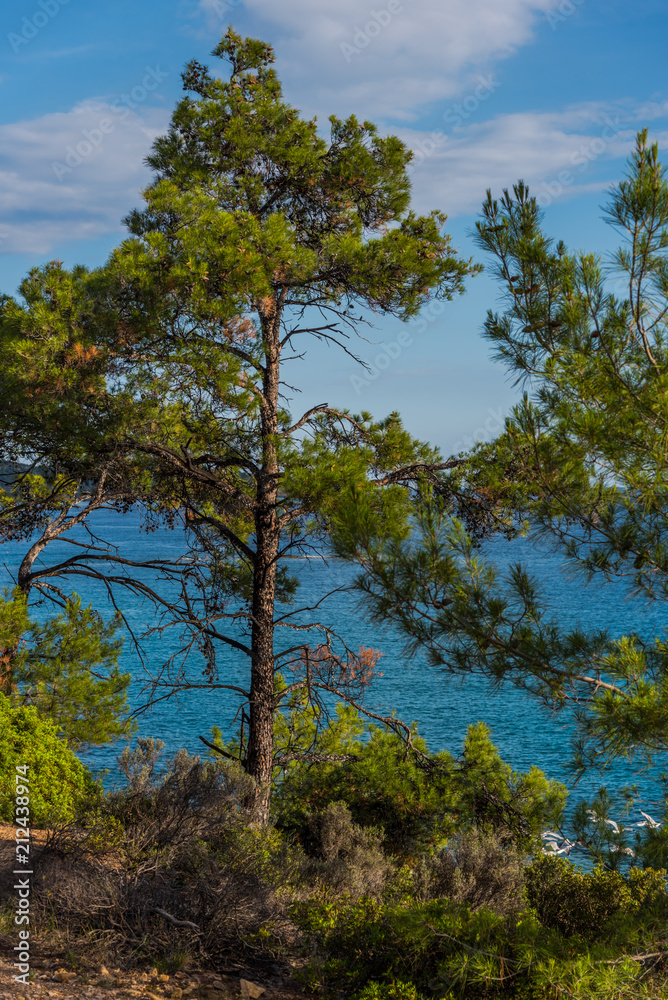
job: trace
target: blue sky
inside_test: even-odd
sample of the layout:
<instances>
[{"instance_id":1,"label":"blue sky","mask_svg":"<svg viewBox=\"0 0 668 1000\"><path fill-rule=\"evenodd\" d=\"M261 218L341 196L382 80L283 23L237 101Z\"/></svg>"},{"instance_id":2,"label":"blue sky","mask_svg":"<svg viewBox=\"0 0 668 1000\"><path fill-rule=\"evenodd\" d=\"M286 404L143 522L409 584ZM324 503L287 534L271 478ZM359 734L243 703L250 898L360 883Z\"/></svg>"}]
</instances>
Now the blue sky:
<instances>
[{"instance_id":1,"label":"blue sky","mask_svg":"<svg viewBox=\"0 0 668 1000\"><path fill-rule=\"evenodd\" d=\"M668 91L664 68L668 10L657 0L438 0L152 0L89 5L80 0L17 0L2 18L0 84L4 93L0 126L0 291L12 294L29 267L53 258L96 267L123 237L122 217L140 202L140 191L151 175L142 164L154 138L164 131L181 92L180 71L194 57L224 74L226 65L208 55L228 25L273 44L286 99L326 126L328 115L355 113L404 138L415 151L413 207L446 211L454 242L468 256L476 252L468 236L487 187L497 194L522 176L544 204L547 229L573 247L603 252L614 246L614 235L600 218L608 187L620 178L637 130L646 126L663 149L668 138ZM321 401L381 415L399 408L411 432L450 451L497 432L516 395L503 370L491 362L480 331L486 310L494 305L499 292L486 274L470 281L466 295L409 327L389 320L364 333L357 352L374 366L375 375L364 381L349 358L317 343L290 380L303 388L292 412Z\"/></svg>"}]
</instances>

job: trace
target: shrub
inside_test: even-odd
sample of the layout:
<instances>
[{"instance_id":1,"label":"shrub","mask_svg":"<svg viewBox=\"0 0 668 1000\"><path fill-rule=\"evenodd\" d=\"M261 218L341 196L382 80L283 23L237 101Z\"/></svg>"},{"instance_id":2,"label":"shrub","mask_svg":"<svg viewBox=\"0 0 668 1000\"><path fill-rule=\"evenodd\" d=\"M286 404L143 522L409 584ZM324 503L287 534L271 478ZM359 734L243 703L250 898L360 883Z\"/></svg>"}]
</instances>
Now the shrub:
<instances>
[{"instance_id":1,"label":"shrub","mask_svg":"<svg viewBox=\"0 0 668 1000\"><path fill-rule=\"evenodd\" d=\"M270 888L279 895L298 889L304 881L309 866L307 860L299 847L283 836L281 832L272 827L245 826L241 824L228 823L213 836L208 838L208 845L212 848L216 861L230 871L257 884L262 884Z\"/></svg>"},{"instance_id":2,"label":"shrub","mask_svg":"<svg viewBox=\"0 0 668 1000\"><path fill-rule=\"evenodd\" d=\"M451 757L440 753L435 759L441 767L429 775L418 766L415 755L406 753L405 746L396 735L377 726L366 726L357 712L350 707L338 706L336 714L312 744L319 753L356 755L357 761L310 766L298 763L291 765L277 784L274 799L277 825L283 829L294 832L305 845L312 833L312 815L324 812L334 802L345 802L356 825L383 830L387 850L399 856L415 855L435 837L454 832L455 797L452 792ZM414 742L421 752L427 753L426 744L417 736ZM290 722L294 726L304 722L299 718ZM305 708L300 713L308 717L309 710Z\"/></svg>"},{"instance_id":3,"label":"shrub","mask_svg":"<svg viewBox=\"0 0 668 1000\"><path fill-rule=\"evenodd\" d=\"M308 986L330 995L355 995L366 999L396 996L412 1000L421 994L459 1000L477 1000L505 996L519 1000L551 1000L558 997L586 1000L620 997L653 998L667 995L665 968L648 966L624 956L642 951L656 951L656 936L663 936L665 923L657 926L657 934L653 940L633 927L608 945L591 948L581 937L564 938L558 930L544 927L532 909L503 918L484 907L474 911L464 904L443 900L396 905L365 900L346 904L295 907L294 914L312 947L312 957L302 976Z\"/></svg>"},{"instance_id":4,"label":"shrub","mask_svg":"<svg viewBox=\"0 0 668 1000\"><path fill-rule=\"evenodd\" d=\"M383 836L382 831L371 827L364 828L354 822L348 806L342 801L329 804L326 809L310 818L306 842L315 862L310 868L310 875L314 881L323 882L337 892L355 897L364 896L380 896L393 867L382 849Z\"/></svg>"},{"instance_id":5,"label":"shrub","mask_svg":"<svg viewBox=\"0 0 668 1000\"><path fill-rule=\"evenodd\" d=\"M393 982L383 984L376 982L369 983L357 996L356 1000L422 1000L414 984L400 981L391 981Z\"/></svg>"},{"instance_id":6,"label":"shrub","mask_svg":"<svg viewBox=\"0 0 668 1000\"><path fill-rule=\"evenodd\" d=\"M243 822L245 815L243 804L251 781L238 765L225 761L204 761L182 749L159 769L164 745L160 740L139 738L134 752L126 748L117 761L128 782L125 788L115 792L107 799L106 810L123 825L125 832L125 850L136 856L157 851L169 852L177 849L181 843L218 836L232 823Z\"/></svg>"},{"instance_id":7,"label":"shrub","mask_svg":"<svg viewBox=\"0 0 668 1000\"><path fill-rule=\"evenodd\" d=\"M34 707L14 707L6 696L0 694L0 818L6 822L14 822L14 795L16 768L24 764L28 768L29 806L29 823L38 826L51 825L72 820L87 802L98 797L99 789L88 770L69 748L53 721L39 715Z\"/></svg>"},{"instance_id":8,"label":"shrub","mask_svg":"<svg viewBox=\"0 0 668 1000\"><path fill-rule=\"evenodd\" d=\"M496 835L470 829L455 837L448 846L420 860L414 872L414 892L417 899L427 900L445 897L459 903L465 903L475 910L485 905L495 913L510 913L520 909L524 901L524 867L519 850Z\"/></svg>"},{"instance_id":9,"label":"shrub","mask_svg":"<svg viewBox=\"0 0 668 1000\"><path fill-rule=\"evenodd\" d=\"M666 871L632 869L628 876L598 867L592 872L581 872L563 858L540 856L526 870L527 897L545 926L557 929L566 935L578 934L590 940L609 937L617 930L609 923L612 917L630 917L658 908L668 915L668 896L665 891Z\"/></svg>"},{"instance_id":10,"label":"shrub","mask_svg":"<svg viewBox=\"0 0 668 1000\"><path fill-rule=\"evenodd\" d=\"M537 767L519 775L503 762L484 724L469 727L460 762L446 752L430 755L426 743L415 733L412 741L418 753L410 752L396 734L371 724L365 725L354 708L339 706L335 718L313 738L313 746L320 753L356 755L357 760L311 768L299 762L290 766L276 788L274 799L277 826L295 832L303 843L308 836L310 816L337 801L347 804L355 824L384 830L384 850L402 859L409 859L445 843L460 830L473 826L488 832L496 832L528 849L545 825L558 823L567 796L563 785L548 780ZM300 707L288 724L298 731L310 709Z\"/></svg>"},{"instance_id":11,"label":"shrub","mask_svg":"<svg viewBox=\"0 0 668 1000\"><path fill-rule=\"evenodd\" d=\"M72 934L107 942L108 948L153 961L196 948L214 961L228 953L277 954L294 931L280 896L298 876L305 859L278 831L250 826L242 804L247 788L247 779L234 764L204 762L182 750L160 767L162 748L159 741L141 740L136 750L123 753L122 762L128 781L127 787L103 797L86 815L84 824L59 829L43 847L35 848L34 917L38 926L48 919L51 926ZM172 925L159 911L189 923L183 926Z\"/></svg>"},{"instance_id":12,"label":"shrub","mask_svg":"<svg viewBox=\"0 0 668 1000\"><path fill-rule=\"evenodd\" d=\"M477 997L483 986L490 986L512 972L521 981L536 958L535 945L542 931L535 916L528 914L524 921L509 921L482 908L474 913L465 905L442 899L421 903L388 904L367 899L348 903L295 906L294 915L311 945L313 958L304 975L308 987L326 992L356 993L366 987L372 994L392 983L413 984L416 991L442 996L449 990L475 984ZM519 958L518 950L526 950L526 958Z\"/></svg>"}]
</instances>

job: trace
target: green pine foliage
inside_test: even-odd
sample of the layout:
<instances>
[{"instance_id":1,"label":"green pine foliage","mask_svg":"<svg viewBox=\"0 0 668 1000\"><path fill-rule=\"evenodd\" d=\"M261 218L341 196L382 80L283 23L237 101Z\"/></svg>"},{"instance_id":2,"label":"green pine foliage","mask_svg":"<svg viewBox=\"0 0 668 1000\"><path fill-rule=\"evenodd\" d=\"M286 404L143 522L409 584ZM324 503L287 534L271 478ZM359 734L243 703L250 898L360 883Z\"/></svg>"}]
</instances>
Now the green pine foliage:
<instances>
[{"instance_id":1,"label":"green pine foliage","mask_svg":"<svg viewBox=\"0 0 668 1000\"><path fill-rule=\"evenodd\" d=\"M409 859L445 844L455 833L473 825L481 832L492 832L527 850L546 826L560 824L567 792L559 782L549 780L536 766L524 774L516 773L502 760L484 723L469 726L459 760L446 752L430 754L424 740L414 730L410 736L412 749L407 748L405 739L390 729L365 721L352 706L339 705L328 724L316 732L315 713L302 702L293 701L292 712L281 717L275 741L281 746L297 736L303 746L307 730L315 752L353 758L342 762L313 764L298 761L287 766L282 777L277 777L274 798L275 819L280 828L297 833L308 850L311 816L334 803L345 803L355 823L382 830L385 851L401 859Z\"/></svg>"},{"instance_id":2,"label":"green pine foliage","mask_svg":"<svg viewBox=\"0 0 668 1000\"><path fill-rule=\"evenodd\" d=\"M418 992L414 984L400 981L392 981L391 983L383 984L376 982L369 983L357 996L357 1000L421 1000L421 996Z\"/></svg>"},{"instance_id":3,"label":"green pine foliage","mask_svg":"<svg viewBox=\"0 0 668 1000\"><path fill-rule=\"evenodd\" d=\"M17 590L0 601L0 644L5 650L5 691L14 705L34 707L40 715L54 723L71 748L77 750L104 743L132 733L136 725L128 716L127 691L131 679L129 674L121 672L118 663L122 642L116 636L119 618L106 622L90 607L84 607L76 594L66 604L63 612L40 622L30 618L26 596Z\"/></svg>"},{"instance_id":4,"label":"green pine foliage","mask_svg":"<svg viewBox=\"0 0 668 1000\"><path fill-rule=\"evenodd\" d=\"M527 899L538 914L544 926L557 929L566 936L575 934L590 940L613 941L619 929L615 918L625 919L640 914L647 923L659 928L668 916L668 897L666 893L666 870L642 870L633 867L626 878L619 873L599 867L589 872L581 871L561 857L540 856L528 867L526 875Z\"/></svg>"},{"instance_id":5,"label":"green pine foliage","mask_svg":"<svg viewBox=\"0 0 668 1000\"><path fill-rule=\"evenodd\" d=\"M337 992L360 997L433 996L455 1000L478 1000L482 997L506 997L510 1000L555 1000L562 995L581 1000L610 1000L614 997L656 998L665 995L666 975L655 959L664 944L668 897L659 874L628 886L619 875L619 885L609 886L605 874L590 876L579 896L571 892L566 906L581 932L557 929L551 913L544 923L534 909L526 908L504 916L483 907L478 909L443 898L427 902L386 903L376 900L294 905L293 914L310 943L312 958L301 976L308 987L332 995ZM584 905L584 913L603 920L603 925L594 925L569 909ZM543 870L555 859L545 859ZM647 964L649 952L654 964Z\"/></svg>"},{"instance_id":6,"label":"green pine foliage","mask_svg":"<svg viewBox=\"0 0 668 1000\"><path fill-rule=\"evenodd\" d=\"M393 623L406 635L408 655L424 650L432 663L460 675L474 672L487 677L493 686L511 682L554 709L573 708L578 729L572 762L577 773L625 756L649 763L668 750L668 655L663 635L614 635L583 622L570 629L550 611L549 593L521 563L499 570L492 550L480 550L480 537L491 531L522 532L549 544L564 556L573 575L588 581L616 580L647 601L662 601L668 595L666 460L668 353L666 322L668 303L668 181L656 147L640 132L626 178L612 189L606 215L621 243L609 261L569 250L545 235L539 206L522 181L496 201L489 192L475 235L504 291L505 310L488 314L484 331L498 358L526 392L495 443L479 446L468 456L462 476L499 501L502 518L486 522L479 533L468 529L436 490L417 510L411 537L385 539L380 531L361 529L341 538L340 553L362 561L359 588L374 622ZM663 863L663 836L648 827L644 832L656 862Z\"/></svg>"},{"instance_id":7,"label":"green pine foliage","mask_svg":"<svg viewBox=\"0 0 668 1000\"><path fill-rule=\"evenodd\" d=\"M18 773L26 778L25 784L28 789L27 802L19 804L28 811L18 814L28 819L28 826L52 826L73 820L82 810L98 797L99 789L88 770L78 759L61 736L55 723L40 715L34 707L14 706L6 696L0 694L0 818L7 823L15 822L15 777Z\"/></svg>"}]
</instances>

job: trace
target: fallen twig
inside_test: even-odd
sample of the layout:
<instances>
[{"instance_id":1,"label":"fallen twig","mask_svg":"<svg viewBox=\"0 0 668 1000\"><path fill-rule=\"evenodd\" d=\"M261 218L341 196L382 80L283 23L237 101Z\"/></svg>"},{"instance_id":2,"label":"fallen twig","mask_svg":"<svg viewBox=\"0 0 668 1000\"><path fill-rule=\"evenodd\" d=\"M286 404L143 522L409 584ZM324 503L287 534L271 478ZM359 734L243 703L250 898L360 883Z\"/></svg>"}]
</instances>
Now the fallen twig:
<instances>
[{"instance_id":1,"label":"fallen twig","mask_svg":"<svg viewBox=\"0 0 668 1000\"><path fill-rule=\"evenodd\" d=\"M188 927L194 930L198 933L202 933L198 925L188 920L180 920L174 917L165 911L155 906L152 911L160 915L173 925L179 927Z\"/></svg>"}]
</instances>

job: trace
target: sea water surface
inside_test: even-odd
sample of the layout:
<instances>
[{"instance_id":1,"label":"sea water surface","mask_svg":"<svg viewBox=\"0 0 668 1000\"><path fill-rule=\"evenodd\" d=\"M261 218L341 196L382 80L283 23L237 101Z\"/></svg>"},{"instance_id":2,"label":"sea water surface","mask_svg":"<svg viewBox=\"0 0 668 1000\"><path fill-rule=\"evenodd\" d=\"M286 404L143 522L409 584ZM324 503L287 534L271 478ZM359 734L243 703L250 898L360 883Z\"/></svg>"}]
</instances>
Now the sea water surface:
<instances>
[{"instance_id":1,"label":"sea water surface","mask_svg":"<svg viewBox=\"0 0 668 1000\"><path fill-rule=\"evenodd\" d=\"M531 696L509 685L494 693L482 677L453 675L428 665L421 655L409 661L403 653L403 638L390 628L382 629L368 625L353 593L335 592L321 608L319 618L333 624L351 648L372 647L383 653L379 666L382 673L369 688L364 705L382 715L394 711L403 721L416 723L431 750L460 753L468 725L485 721L504 760L518 771L538 765L548 776L573 785L567 766L573 725L567 712L556 715L540 706ZM621 582L585 585L579 580L568 579L562 557L521 538L509 542L500 539L484 543L483 552L502 566L521 560L544 587L551 611L564 627L607 628L615 637L633 631L647 637L664 634L664 606L660 603L646 607L628 597ZM198 736L210 737L211 726L218 725L226 738L232 737L239 698L233 692L203 688L161 701L138 715L138 735L163 739L166 754L183 747L195 754L205 750ZM99 536L111 539L121 555L135 560L179 557L186 549L182 532L163 529L149 533L142 532L138 513L97 512L93 525ZM312 557L291 559L289 568L299 578L298 605L314 605L324 594L350 584L359 569L343 561ZM590 797L604 783L614 790L635 782L645 806L660 807L661 793L657 770L638 772L631 763L617 763L605 774L589 773L571 793L570 809L580 797ZM133 675L129 701L134 711L145 703L147 677L131 640L126 638L120 666ZM119 603L137 636L156 620L152 604L127 592L119 592ZM220 681L247 687L249 666L243 653L224 648L219 651ZM93 769L109 769L108 784L120 780L116 759L124 743L95 748L82 756ZM100 582L74 578L73 587L104 616L113 614L105 589ZM143 642L145 661L154 673L170 653L168 636L154 635ZM28 542L0 545L0 559L6 584L10 586ZM73 555L72 546L58 540L46 548L44 561L50 564ZM204 683L197 654L193 654L189 676ZM35 614L53 613L49 606L41 607Z\"/></svg>"}]
</instances>

